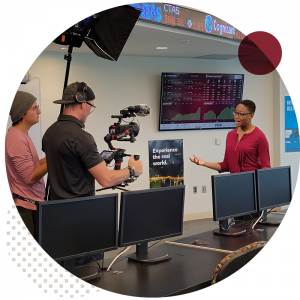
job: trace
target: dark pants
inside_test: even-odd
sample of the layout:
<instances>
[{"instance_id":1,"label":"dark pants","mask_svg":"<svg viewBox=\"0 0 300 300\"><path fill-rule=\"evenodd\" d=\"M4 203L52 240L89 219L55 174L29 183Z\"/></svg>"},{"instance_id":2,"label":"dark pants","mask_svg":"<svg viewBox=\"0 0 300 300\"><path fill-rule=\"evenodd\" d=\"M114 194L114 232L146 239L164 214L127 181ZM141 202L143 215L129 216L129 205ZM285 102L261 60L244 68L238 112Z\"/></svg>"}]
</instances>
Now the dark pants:
<instances>
[{"instance_id":1,"label":"dark pants","mask_svg":"<svg viewBox=\"0 0 300 300\"><path fill-rule=\"evenodd\" d=\"M19 206L17 206L17 209L21 217L27 228L34 238L36 239L36 210L32 210Z\"/></svg>"}]
</instances>

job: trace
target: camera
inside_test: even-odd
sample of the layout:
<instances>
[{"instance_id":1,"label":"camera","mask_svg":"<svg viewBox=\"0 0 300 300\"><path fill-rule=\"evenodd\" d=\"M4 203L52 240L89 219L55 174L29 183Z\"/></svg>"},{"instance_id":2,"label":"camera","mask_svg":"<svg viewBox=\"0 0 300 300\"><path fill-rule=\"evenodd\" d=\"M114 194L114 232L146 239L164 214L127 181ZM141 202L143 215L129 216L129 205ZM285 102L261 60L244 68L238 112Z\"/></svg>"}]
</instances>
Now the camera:
<instances>
[{"instance_id":1,"label":"camera","mask_svg":"<svg viewBox=\"0 0 300 300\"><path fill-rule=\"evenodd\" d=\"M132 143L136 141L136 138L139 133L140 127L138 123L131 121L126 124L122 124L123 119L128 117L134 118L137 116L146 116L150 114L150 109L147 105L143 104L139 104L139 105L127 107L120 111L120 115L112 115L111 118L119 118L118 122L115 123L109 127L109 133L104 137L104 141L108 144L110 151L103 151L101 154L107 164L110 164L115 159L115 170L119 170L123 161L123 156L131 156L130 154L126 154L126 149L116 148L112 145L112 140L121 141L129 141ZM139 160L139 155L134 155L134 160Z\"/></svg>"},{"instance_id":2,"label":"camera","mask_svg":"<svg viewBox=\"0 0 300 300\"><path fill-rule=\"evenodd\" d=\"M126 149L116 148L112 145L112 140L121 141L129 141L132 143L136 141L135 137L139 134L140 127L138 123L132 121L122 124L123 119L128 117L134 118L137 116L146 116L150 114L150 108L144 104L134 106L130 106L120 111L120 115L112 115L111 118L118 118L119 120L109 127L109 133L104 137L104 141L107 143L110 150L105 150L101 152L101 156L108 165L114 160L115 161L114 170L121 170L121 164L123 161L123 157L127 156L131 156L131 154L126 154ZM123 183L110 188L114 189L117 188L123 190L125 190L119 187L123 187L128 186L128 184L135 181L137 177L133 178L129 178L123 182ZM134 155L135 161L140 159L139 155ZM103 188L97 191L103 190L108 188Z\"/></svg>"},{"instance_id":3,"label":"camera","mask_svg":"<svg viewBox=\"0 0 300 300\"><path fill-rule=\"evenodd\" d=\"M135 137L139 134L139 129L140 129L138 124L134 122L130 122L129 124L122 125L119 122L112 125L109 127L109 134L112 138L113 140L124 141L128 141L132 142L132 143L136 141ZM125 138L128 137L129 135L129 138Z\"/></svg>"},{"instance_id":4,"label":"camera","mask_svg":"<svg viewBox=\"0 0 300 300\"><path fill-rule=\"evenodd\" d=\"M134 118L137 116L148 116L150 113L150 109L146 104L141 104L134 106L130 106L120 111L120 115L112 115L111 118L119 118L118 122L115 123L109 127L109 133L103 138L108 145L111 150L115 150L111 143L112 140L123 141L129 141L132 143L136 141L135 137L139 134L140 127L138 123L132 121L126 124L121 124L123 119L131 117Z\"/></svg>"}]
</instances>

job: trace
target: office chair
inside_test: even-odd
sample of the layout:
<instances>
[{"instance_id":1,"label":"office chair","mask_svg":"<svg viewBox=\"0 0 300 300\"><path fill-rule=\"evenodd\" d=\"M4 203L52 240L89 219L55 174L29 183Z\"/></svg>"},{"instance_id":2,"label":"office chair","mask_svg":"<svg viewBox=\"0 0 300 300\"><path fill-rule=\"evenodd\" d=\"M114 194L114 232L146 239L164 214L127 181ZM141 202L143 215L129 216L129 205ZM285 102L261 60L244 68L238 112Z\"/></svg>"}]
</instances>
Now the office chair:
<instances>
[{"instance_id":1,"label":"office chair","mask_svg":"<svg viewBox=\"0 0 300 300\"><path fill-rule=\"evenodd\" d=\"M265 245L267 242L263 241L259 241L250 244L239 249L231 253L222 259L217 266L214 272L211 284L214 284L226 278L236 272L251 260Z\"/></svg>"}]
</instances>

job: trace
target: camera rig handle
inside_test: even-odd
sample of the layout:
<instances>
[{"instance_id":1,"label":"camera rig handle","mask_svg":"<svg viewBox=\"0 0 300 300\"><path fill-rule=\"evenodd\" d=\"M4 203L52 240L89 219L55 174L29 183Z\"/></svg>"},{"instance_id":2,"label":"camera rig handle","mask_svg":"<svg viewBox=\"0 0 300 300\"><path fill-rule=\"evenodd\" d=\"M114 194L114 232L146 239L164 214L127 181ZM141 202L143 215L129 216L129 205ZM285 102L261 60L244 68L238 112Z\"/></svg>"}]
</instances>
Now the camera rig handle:
<instances>
[{"instance_id":1,"label":"camera rig handle","mask_svg":"<svg viewBox=\"0 0 300 300\"><path fill-rule=\"evenodd\" d=\"M115 151L115 157L114 155L115 165L115 170L120 170L121 166L121 164L123 161L123 157L126 156L131 156L131 154L126 154L125 151L127 150L119 148L114 148L111 142L113 139L113 137L109 134L107 134L104 138L104 140L108 145L110 149L111 150ZM134 155L134 159L137 160L139 160L140 156L138 155Z\"/></svg>"},{"instance_id":2,"label":"camera rig handle","mask_svg":"<svg viewBox=\"0 0 300 300\"><path fill-rule=\"evenodd\" d=\"M104 137L104 141L108 144L110 150L116 150L118 149L114 148L111 142L113 140L111 135L109 134L108 134Z\"/></svg>"},{"instance_id":3,"label":"camera rig handle","mask_svg":"<svg viewBox=\"0 0 300 300\"><path fill-rule=\"evenodd\" d=\"M112 147L111 150L115 150L115 154L114 157L115 163L114 170L120 170L121 168L121 164L123 161L123 157L126 156L131 156L131 154L126 154L125 151L127 150L123 149L119 149L115 148ZM138 177L139 176L135 176L135 178L129 178L122 183L118 185L106 188L104 188L96 190L97 192L100 191L108 189L110 189L110 188L114 190L117 189L125 191L129 191L123 188L129 185L127 184L134 182ZM134 160L139 160L140 158L140 156L138 155L134 155ZM112 146L111 143L109 142L111 146Z\"/></svg>"}]
</instances>

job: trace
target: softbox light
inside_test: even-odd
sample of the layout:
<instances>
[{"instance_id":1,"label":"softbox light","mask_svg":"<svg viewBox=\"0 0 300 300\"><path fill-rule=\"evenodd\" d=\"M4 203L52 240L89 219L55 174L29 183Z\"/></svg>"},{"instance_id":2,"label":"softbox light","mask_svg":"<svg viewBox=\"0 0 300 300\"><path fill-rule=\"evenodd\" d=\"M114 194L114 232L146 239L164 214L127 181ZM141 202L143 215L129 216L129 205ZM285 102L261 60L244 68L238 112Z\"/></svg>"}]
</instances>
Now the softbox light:
<instances>
[{"instance_id":1,"label":"softbox light","mask_svg":"<svg viewBox=\"0 0 300 300\"><path fill-rule=\"evenodd\" d=\"M132 30L140 15L141 11L134 8L128 5L124 5L104 11L99 13L98 17L93 21L89 30L88 31L84 41L89 48L98 56L108 60L117 61L126 42Z\"/></svg>"},{"instance_id":2,"label":"softbox light","mask_svg":"<svg viewBox=\"0 0 300 300\"><path fill-rule=\"evenodd\" d=\"M57 44L68 46L68 54L63 57L67 62L63 92L68 84L70 65L72 58L73 47L81 48L83 42L99 57L113 61L117 61L130 34L140 15L141 11L134 8L128 5L124 5L101 12L87 18L79 22L58 36L53 42ZM49 188L49 182L47 179L45 200L50 199ZM61 103L60 114L63 114L64 105Z\"/></svg>"},{"instance_id":3,"label":"softbox light","mask_svg":"<svg viewBox=\"0 0 300 300\"><path fill-rule=\"evenodd\" d=\"M139 17L141 11L128 5L124 5L103 11L87 18L74 25L56 38L53 42L62 45L80 48L83 42L84 41L89 48L99 57L113 61L117 61L129 36Z\"/></svg>"}]
</instances>

